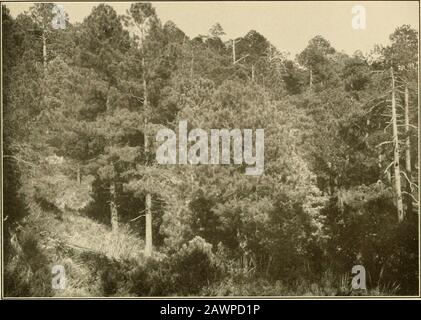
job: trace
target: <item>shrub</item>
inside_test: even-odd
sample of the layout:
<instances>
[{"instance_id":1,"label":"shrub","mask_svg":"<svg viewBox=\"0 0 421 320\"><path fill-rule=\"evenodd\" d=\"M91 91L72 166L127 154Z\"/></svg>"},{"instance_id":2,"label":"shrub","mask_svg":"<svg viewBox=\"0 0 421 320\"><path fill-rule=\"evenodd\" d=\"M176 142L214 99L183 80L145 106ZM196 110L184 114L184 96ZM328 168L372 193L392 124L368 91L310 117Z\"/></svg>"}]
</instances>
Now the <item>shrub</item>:
<instances>
[{"instance_id":1,"label":"shrub","mask_svg":"<svg viewBox=\"0 0 421 320\"><path fill-rule=\"evenodd\" d=\"M200 237L196 237L182 246L180 250L160 259L148 259L145 264L138 267L130 276L132 285L131 284L130 292L140 296L145 296L149 295L153 296L174 295L192 295L200 293L201 289L219 279L221 275L221 271L216 262L211 250L212 246Z\"/></svg>"},{"instance_id":2,"label":"shrub","mask_svg":"<svg viewBox=\"0 0 421 320\"><path fill-rule=\"evenodd\" d=\"M22 232L21 234L12 234L10 242L13 253L13 256L5 267L4 286L4 291L6 296L13 297L38 296L51 296L51 274L50 263L40 248L36 236L30 233L26 233Z\"/></svg>"}]
</instances>

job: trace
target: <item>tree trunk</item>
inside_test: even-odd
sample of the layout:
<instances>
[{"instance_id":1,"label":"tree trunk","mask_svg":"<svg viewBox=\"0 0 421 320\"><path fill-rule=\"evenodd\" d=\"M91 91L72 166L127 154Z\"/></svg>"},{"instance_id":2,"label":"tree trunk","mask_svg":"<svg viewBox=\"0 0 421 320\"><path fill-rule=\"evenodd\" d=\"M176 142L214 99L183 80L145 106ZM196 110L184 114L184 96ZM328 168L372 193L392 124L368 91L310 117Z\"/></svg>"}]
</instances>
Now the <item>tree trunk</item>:
<instances>
[{"instance_id":1,"label":"tree trunk","mask_svg":"<svg viewBox=\"0 0 421 320\"><path fill-rule=\"evenodd\" d=\"M151 201L151 197L150 193L146 193L145 200L145 218L146 216L145 223L145 256L149 258L152 254L152 222ZM148 158L147 154L148 150L148 141L147 136L145 131L144 139L145 143L145 165L149 164L148 163ZM145 118L145 126L146 128L147 121Z\"/></svg>"},{"instance_id":2,"label":"tree trunk","mask_svg":"<svg viewBox=\"0 0 421 320\"><path fill-rule=\"evenodd\" d=\"M77 163L77 181L80 186L81 183L81 176L80 165L81 164Z\"/></svg>"},{"instance_id":3,"label":"tree trunk","mask_svg":"<svg viewBox=\"0 0 421 320\"><path fill-rule=\"evenodd\" d=\"M232 40L232 51L233 59L233 63L234 65L236 61L236 57L235 44L235 40L236 39Z\"/></svg>"},{"instance_id":4,"label":"tree trunk","mask_svg":"<svg viewBox=\"0 0 421 320\"><path fill-rule=\"evenodd\" d=\"M43 31L42 37L43 47L43 66L45 72L47 65L47 48L45 32Z\"/></svg>"},{"instance_id":5,"label":"tree trunk","mask_svg":"<svg viewBox=\"0 0 421 320\"><path fill-rule=\"evenodd\" d=\"M146 72L145 67L145 61L144 54L142 54L142 61L143 79L143 83L144 98L143 105L146 106L147 106L148 101L147 92Z\"/></svg>"},{"instance_id":6,"label":"tree trunk","mask_svg":"<svg viewBox=\"0 0 421 320\"><path fill-rule=\"evenodd\" d=\"M309 76L309 91L311 94L312 90L312 86L313 78L312 70L310 67Z\"/></svg>"},{"instance_id":7,"label":"tree trunk","mask_svg":"<svg viewBox=\"0 0 421 320\"><path fill-rule=\"evenodd\" d=\"M147 91L146 72L145 51L144 46L145 39L144 34L144 25L142 25L140 29L141 31L141 48L142 60L141 58L142 69L143 75L142 73L143 83L143 90L144 98L143 105L146 106L148 102L147 95Z\"/></svg>"},{"instance_id":8,"label":"tree trunk","mask_svg":"<svg viewBox=\"0 0 421 320\"><path fill-rule=\"evenodd\" d=\"M397 122L396 102L395 95L395 80L393 70L391 66L392 90L392 119L393 131L394 153L394 177L396 197L397 210L398 214L398 219L401 223L404 219L404 215L402 199L401 181L400 172L400 166L399 159L400 161L398 131Z\"/></svg>"},{"instance_id":9,"label":"tree trunk","mask_svg":"<svg viewBox=\"0 0 421 320\"><path fill-rule=\"evenodd\" d=\"M116 203L116 196L115 183L113 180L110 185L110 202L111 220L111 224L113 234L118 232L118 215Z\"/></svg>"},{"instance_id":10,"label":"tree trunk","mask_svg":"<svg viewBox=\"0 0 421 320\"><path fill-rule=\"evenodd\" d=\"M254 64L252 64L252 79L253 83L255 79L255 75Z\"/></svg>"},{"instance_id":11,"label":"tree trunk","mask_svg":"<svg viewBox=\"0 0 421 320\"><path fill-rule=\"evenodd\" d=\"M409 130L410 132L409 123L409 94L407 84L405 87L405 99L404 104L405 104L404 108L405 112L405 132L406 136L405 145L405 168L407 176L410 182L406 182L406 192L408 192L407 201L407 211L411 216L413 211L412 198L408 195L412 193L411 187L412 177L411 160L410 139Z\"/></svg>"},{"instance_id":12,"label":"tree trunk","mask_svg":"<svg viewBox=\"0 0 421 320\"><path fill-rule=\"evenodd\" d=\"M145 256L149 258L152 254L152 246L153 242L152 235L152 221L151 200L151 195L147 192L145 201L146 205L146 212L145 216L146 218L145 239Z\"/></svg>"},{"instance_id":13,"label":"tree trunk","mask_svg":"<svg viewBox=\"0 0 421 320\"><path fill-rule=\"evenodd\" d=\"M148 192L145 197L145 206L146 212L145 216L146 218L145 225L146 223L145 230L145 256L149 258L152 254L152 223L151 200L151 196ZM144 102L144 110L146 111L148 104L147 90L146 69L145 55L144 44L144 36L143 25L142 27L142 35L141 33L142 41L142 58L143 80ZM145 165L148 165L148 139L146 130L147 128L147 118L145 114L144 127L144 143L145 161Z\"/></svg>"}]
</instances>

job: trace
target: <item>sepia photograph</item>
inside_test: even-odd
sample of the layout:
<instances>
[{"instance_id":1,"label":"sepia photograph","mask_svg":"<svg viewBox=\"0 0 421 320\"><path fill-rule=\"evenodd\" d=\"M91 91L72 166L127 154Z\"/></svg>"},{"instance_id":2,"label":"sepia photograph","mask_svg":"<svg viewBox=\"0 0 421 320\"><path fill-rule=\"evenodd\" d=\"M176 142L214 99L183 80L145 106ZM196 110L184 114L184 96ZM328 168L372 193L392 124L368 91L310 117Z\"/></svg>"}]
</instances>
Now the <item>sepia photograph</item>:
<instances>
[{"instance_id":1,"label":"sepia photograph","mask_svg":"<svg viewBox=\"0 0 421 320\"><path fill-rule=\"evenodd\" d=\"M30 2L6 1L1 3L1 222L2 299L83 299L208 298L323 299L420 298L419 143L419 49L420 1L270 1ZM231 305L229 310L217 305L197 310L165 304L160 314L257 314L260 305Z\"/></svg>"}]
</instances>

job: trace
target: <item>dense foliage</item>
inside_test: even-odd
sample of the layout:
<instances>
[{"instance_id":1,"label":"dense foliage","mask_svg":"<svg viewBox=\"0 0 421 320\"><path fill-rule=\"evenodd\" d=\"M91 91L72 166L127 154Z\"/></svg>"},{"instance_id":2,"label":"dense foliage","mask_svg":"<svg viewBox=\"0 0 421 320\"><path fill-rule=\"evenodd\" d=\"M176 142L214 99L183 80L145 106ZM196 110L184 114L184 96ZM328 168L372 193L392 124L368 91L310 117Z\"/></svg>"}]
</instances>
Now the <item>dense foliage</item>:
<instances>
[{"instance_id":1,"label":"dense foliage","mask_svg":"<svg viewBox=\"0 0 421 320\"><path fill-rule=\"evenodd\" d=\"M66 22L66 29L53 29L46 21L51 18L53 4L37 4L28 12L13 19L3 5L3 113L4 135L3 164L4 179L5 295L240 295L367 294L350 290L351 267L362 264L366 269L368 294L418 294L418 135L417 32L406 25L397 28L386 47L377 46L368 57L358 52L351 56L336 50L324 37L316 36L296 59L290 59L254 29L235 41L236 57L231 56L233 41L221 41L224 32L220 24L212 25L209 34L190 39L171 20L162 25L151 4L132 4L126 16L118 16L111 6L100 3L80 24ZM155 163L156 131L164 127L176 130L180 120L187 120L190 128L265 128L265 170L263 176L246 176L244 165L197 166L166 166ZM398 223L394 178L391 118L391 67L396 78L396 98L398 106L400 161L405 219ZM146 193L152 198L154 255L147 260L143 255ZM69 289L63 293L50 289L50 267L57 263L64 264L69 274ZM404 126L405 87L408 92L409 124ZM118 232L111 232L112 217L117 212Z\"/></svg>"}]
</instances>

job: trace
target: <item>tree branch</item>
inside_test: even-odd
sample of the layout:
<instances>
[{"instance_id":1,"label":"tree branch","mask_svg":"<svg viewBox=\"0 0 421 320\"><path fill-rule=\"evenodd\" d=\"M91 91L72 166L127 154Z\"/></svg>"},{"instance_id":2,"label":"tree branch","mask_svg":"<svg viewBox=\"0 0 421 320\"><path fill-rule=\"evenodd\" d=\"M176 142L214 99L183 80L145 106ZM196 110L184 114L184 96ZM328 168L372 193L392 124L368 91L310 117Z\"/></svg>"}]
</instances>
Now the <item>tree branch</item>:
<instances>
[{"instance_id":1,"label":"tree branch","mask_svg":"<svg viewBox=\"0 0 421 320\"><path fill-rule=\"evenodd\" d=\"M419 205L419 203L417 199L411 194L405 191L402 191L402 194L407 194L408 195L413 199L417 206Z\"/></svg>"},{"instance_id":2,"label":"tree branch","mask_svg":"<svg viewBox=\"0 0 421 320\"><path fill-rule=\"evenodd\" d=\"M11 155L3 155L3 158L7 158L14 159L15 161L23 163L33 167L36 167L37 165L31 162L29 162L25 160L21 159Z\"/></svg>"},{"instance_id":3,"label":"tree branch","mask_svg":"<svg viewBox=\"0 0 421 320\"><path fill-rule=\"evenodd\" d=\"M377 148L385 144L394 143L394 141L386 141L381 143L377 145L376 144L376 148Z\"/></svg>"},{"instance_id":4,"label":"tree branch","mask_svg":"<svg viewBox=\"0 0 421 320\"><path fill-rule=\"evenodd\" d=\"M390 167L394 164L394 161L390 163L385 170L384 173L386 173Z\"/></svg>"},{"instance_id":5,"label":"tree branch","mask_svg":"<svg viewBox=\"0 0 421 320\"><path fill-rule=\"evenodd\" d=\"M413 186L414 186L418 189L419 189L418 185L414 183L408 178L407 174L403 171L401 171L401 175L402 173L410 185L411 191L413 191Z\"/></svg>"}]
</instances>

